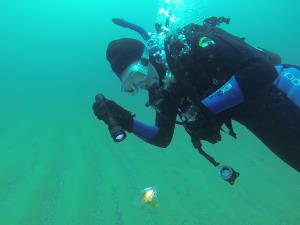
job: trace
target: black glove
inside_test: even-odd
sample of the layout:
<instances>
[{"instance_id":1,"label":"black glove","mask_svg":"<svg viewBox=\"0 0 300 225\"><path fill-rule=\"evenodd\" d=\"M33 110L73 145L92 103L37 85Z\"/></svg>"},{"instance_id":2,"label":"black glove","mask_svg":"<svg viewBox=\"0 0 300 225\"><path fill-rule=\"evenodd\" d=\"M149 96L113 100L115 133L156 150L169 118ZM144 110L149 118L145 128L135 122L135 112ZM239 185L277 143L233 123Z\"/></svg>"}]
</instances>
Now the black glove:
<instances>
[{"instance_id":1,"label":"black glove","mask_svg":"<svg viewBox=\"0 0 300 225\"><path fill-rule=\"evenodd\" d=\"M93 109L94 113L99 120L103 120L107 125L108 118L109 117L111 117L119 123L119 125L123 127L126 131L130 132L132 131L133 123L133 119L134 115L130 112L126 110L114 102L105 98L104 101L105 102L97 100L97 96L96 95L96 100L94 104L93 105Z\"/></svg>"}]
</instances>

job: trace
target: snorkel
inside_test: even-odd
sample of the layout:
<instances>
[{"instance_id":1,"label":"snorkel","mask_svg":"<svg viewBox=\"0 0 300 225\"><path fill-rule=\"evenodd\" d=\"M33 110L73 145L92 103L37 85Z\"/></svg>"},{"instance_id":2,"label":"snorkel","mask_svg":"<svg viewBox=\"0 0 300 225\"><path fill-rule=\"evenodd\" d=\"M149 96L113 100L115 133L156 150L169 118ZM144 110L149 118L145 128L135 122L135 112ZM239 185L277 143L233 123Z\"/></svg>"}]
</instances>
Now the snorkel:
<instances>
[{"instance_id":1,"label":"snorkel","mask_svg":"<svg viewBox=\"0 0 300 225\"><path fill-rule=\"evenodd\" d=\"M112 21L115 24L122 27L127 28L134 31L140 35L143 39L148 49L150 55L152 55L157 63L162 64L166 67L167 67L165 52L162 46L161 47L156 34L147 31L143 28L135 23L129 22L124 19L117 18L113 18Z\"/></svg>"},{"instance_id":2,"label":"snorkel","mask_svg":"<svg viewBox=\"0 0 300 225\"><path fill-rule=\"evenodd\" d=\"M142 38L146 41L148 41L150 39L151 35L151 33L147 32L145 29L138 25L127 21L123 19L117 18L113 18L112 20L114 24L118 25L122 27L130 29L140 34Z\"/></svg>"}]
</instances>

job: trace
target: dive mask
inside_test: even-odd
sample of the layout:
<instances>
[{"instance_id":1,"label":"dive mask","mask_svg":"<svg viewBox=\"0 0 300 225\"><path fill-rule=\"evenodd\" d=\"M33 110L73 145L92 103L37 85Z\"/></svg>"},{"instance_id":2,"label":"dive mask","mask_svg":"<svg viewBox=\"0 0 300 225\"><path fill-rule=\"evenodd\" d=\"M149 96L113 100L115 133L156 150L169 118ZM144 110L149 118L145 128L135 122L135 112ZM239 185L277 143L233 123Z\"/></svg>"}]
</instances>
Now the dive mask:
<instances>
[{"instance_id":1,"label":"dive mask","mask_svg":"<svg viewBox=\"0 0 300 225\"><path fill-rule=\"evenodd\" d=\"M136 61L127 67L124 72L120 76L122 84L122 91L127 92L129 92L133 94L136 94L140 88L142 89L146 89L149 84L149 54L147 48L145 47L142 57L137 61Z\"/></svg>"}]
</instances>

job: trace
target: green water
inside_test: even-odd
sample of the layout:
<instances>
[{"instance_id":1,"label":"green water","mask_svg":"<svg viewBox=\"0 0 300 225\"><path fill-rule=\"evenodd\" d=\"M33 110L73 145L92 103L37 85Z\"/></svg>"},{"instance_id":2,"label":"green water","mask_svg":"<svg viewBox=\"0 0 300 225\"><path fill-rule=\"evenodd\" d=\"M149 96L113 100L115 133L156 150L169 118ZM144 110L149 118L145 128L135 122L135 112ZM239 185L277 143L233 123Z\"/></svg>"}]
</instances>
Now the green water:
<instances>
[{"instance_id":1,"label":"green water","mask_svg":"<svg viewBox=\"0 0 300 225\"><path fill-rule=\"evenodd\" d=\"M168 149L160 149L146 144L130 135L124 143L116 144L112 142L105 126L96 120L91 109L95 94L100 92L120 103L126 108L136 113L139 119L150 123L154 123L154 112L143 107L146 100L146 94L131 97L120 92L120 84L110 69L105 57L106 47L110 40L122 37L138 37L133 32L114 26L111 22L111 17L124 17L152 29L162 2L157 0L139 1L51 0L35 1L10 0L0 2L0 212L0 225L159 225L300 225L300 175L281 161L248 131L238 124L234 124L238 135L238 141L224 135L222 143L215 145L204 144L205 149L223 163L229 164L240 172L241 176L234 186L230 186L219 178L216 172L192 147L188 137L181 127L176 128L174 139ZM225 29L247 38L249 42L280 53L286 63L300 64L299 54L300 50L299 8L300 4L298 0L249 1L249 0L176 1L186 3L178 13L186 20L204 18L211 15L223 15L232 17L232 24ZM141 189L154 185L158 191L158 208L141 206L138 199ZM196 10L190 10L190 4L194 4Z\"/></svg>"}]
</instances>

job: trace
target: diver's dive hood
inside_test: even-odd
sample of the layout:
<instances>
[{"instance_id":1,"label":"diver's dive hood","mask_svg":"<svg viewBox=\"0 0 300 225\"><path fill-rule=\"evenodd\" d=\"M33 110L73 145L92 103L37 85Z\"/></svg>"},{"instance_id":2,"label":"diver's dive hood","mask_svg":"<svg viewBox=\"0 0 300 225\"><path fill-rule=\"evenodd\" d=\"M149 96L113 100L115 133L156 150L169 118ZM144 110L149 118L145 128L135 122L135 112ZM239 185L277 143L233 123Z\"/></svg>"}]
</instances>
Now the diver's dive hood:
<instances>
[{"instance_id":1,"label":"diver's dive hood","mask_svg":"<svg viewBox=\"0 0 300 225\"><path fill-rule=\"evenodd\" d=\"M111 42L110 43L107 49L106 55L107 59L110 63L112 69L116 75L120 78L121 75L123 71L134 62L139 60L142 56L144 51L145 45L141 42L135 39L127 38L123 38L121 39L115 40Z\"/></svg>"}]
</instances>

